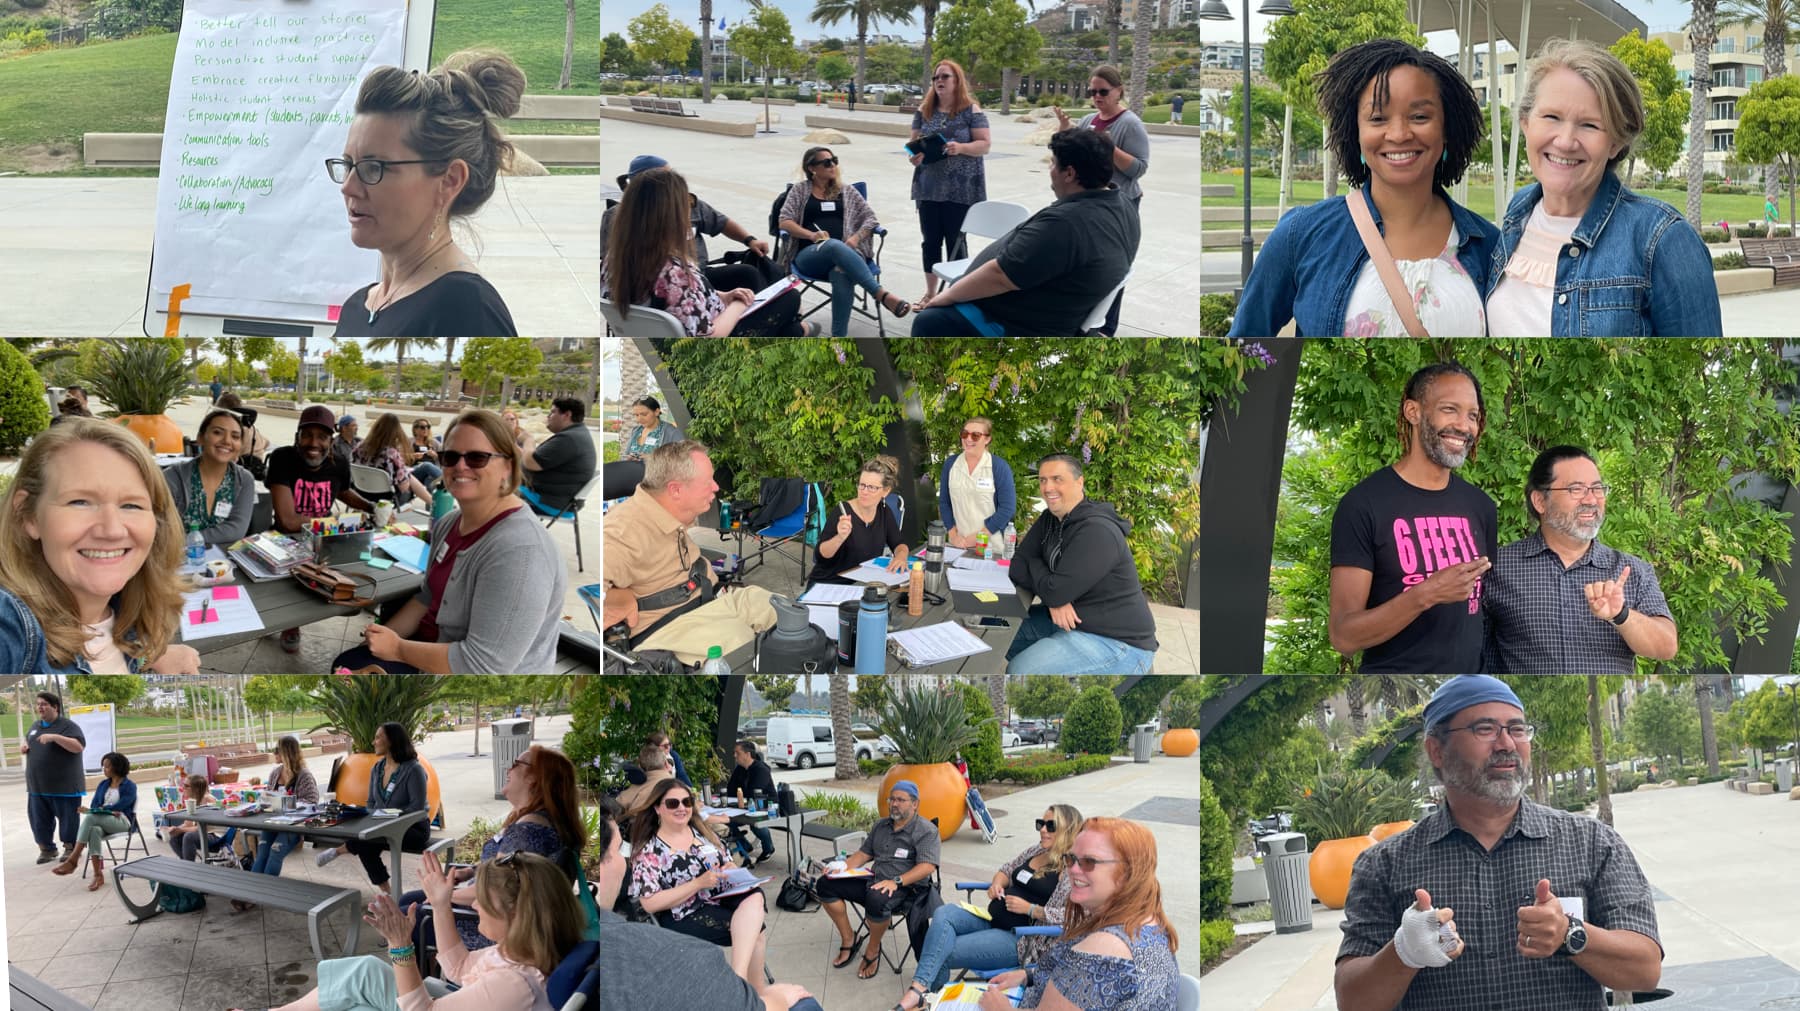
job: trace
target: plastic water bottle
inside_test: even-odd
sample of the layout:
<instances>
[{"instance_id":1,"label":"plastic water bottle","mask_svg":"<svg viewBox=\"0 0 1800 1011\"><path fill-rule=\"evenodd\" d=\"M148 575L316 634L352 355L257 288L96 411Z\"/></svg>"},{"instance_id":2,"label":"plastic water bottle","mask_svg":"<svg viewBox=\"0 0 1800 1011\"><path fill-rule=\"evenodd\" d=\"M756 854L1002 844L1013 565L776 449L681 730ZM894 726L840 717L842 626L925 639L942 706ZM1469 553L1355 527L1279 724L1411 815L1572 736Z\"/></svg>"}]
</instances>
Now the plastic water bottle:
<instances>
[{"instance_id":1,"label":"plastic water bottle","mask_svg":"<svg viewBox=\"0 0 1800 1011\"><path fill-rule=\"evenodd\" d=\"M203 567L205 560L206 544L197 524L189 524L185 550L186 566L191 570L198 571Z\"/></svg>"},{"instance_id":2,"label":"plastic water bottle","mask_svg":"<svg viewBox=\"0 0 1800 1011\"><path fill-rule=\"evenodd\" d=\"M702 675L731 675L731 669L723 658L721 646L715 645L708 648L706 658L701 671Z\"/></svg>"},{"instance_id":3,"label":"plastic water bottle","mask_svg":"<svg viewBox=\"0 0 1800 1011\"><path fill-rule=\"evenodd\" d=\"M1009 522L1004 532L1004 542L1005 546L1004 557L1009 561L1015 556L1017 544L1017 535L1015 525Z\"/></svg>"},{"instance_id":4,"label":"plastic water bottle","mask_svg":"<svg viewBox=\"0 0 1800 1011\"><path fill-rule=\"evenodd\" d=\"M997 557L999 550L999 546L995 538L990 536L984 532L981 537L982 541L982 557L986 560L993 560Z\"/></svg>"},{"instance_id":5,"label":"plastic water bottle","mask_svg":"<svg viewBox=\"0 0 1800 1011\"><path fill-rule=\"evenodd\" d=\"M879 675L885 672L885 657L889 610L888 601L879 587L871 586L866 588L859 606L855 651L854 673L861 675Z\"/></svg>"}]
</instances>

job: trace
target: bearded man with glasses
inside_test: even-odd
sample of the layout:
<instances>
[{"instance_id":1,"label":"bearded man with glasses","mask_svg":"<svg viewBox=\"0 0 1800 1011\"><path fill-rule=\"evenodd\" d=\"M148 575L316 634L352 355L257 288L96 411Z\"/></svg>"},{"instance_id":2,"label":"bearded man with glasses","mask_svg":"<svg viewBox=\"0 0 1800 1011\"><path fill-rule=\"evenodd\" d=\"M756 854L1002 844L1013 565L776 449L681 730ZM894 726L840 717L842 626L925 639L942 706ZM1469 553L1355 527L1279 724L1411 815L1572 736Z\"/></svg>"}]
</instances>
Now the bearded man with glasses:
<instances>
[{"instance_id":1,"label":"bearded man with glasses","mask_svg":"<svg viewBox=\"0 0 1800 1011\"><path fill-rule=\"evenodd\" d=\"M1618 832L1596 819L1539 805L1524 798L1534 732L1513 689L1495 677L1455 676L1439 687L1424 712L1426 754L1443 785L1443 804L1408 830L1384 840L1359 855L1351 877L1336 968L1335 995L1339 1011L1461 1011L1466 1008L1602 1010L1608 989L1643 992L1657 986L1663 956L1649 884Z\"/></svg>"},{"instance_id":2,"label":"bearded man with glasses","mask_svg":"<svg viewBox=\"0 0 1800 1011\"><path fill-rule=\"evenodd\" d=\"M1582 448L1564 445L1542 451L1529 471L1524 504L1539 527L1538 532L1499 549L1484 599L1488 629L1486 670L1496 673L1539 674L1632 674L1637 656L1670 661L1678 652L1678 632L1652 566L1646 560L1598 542L1609 491L1593 458Z\"/></svg>"}]
</instances>

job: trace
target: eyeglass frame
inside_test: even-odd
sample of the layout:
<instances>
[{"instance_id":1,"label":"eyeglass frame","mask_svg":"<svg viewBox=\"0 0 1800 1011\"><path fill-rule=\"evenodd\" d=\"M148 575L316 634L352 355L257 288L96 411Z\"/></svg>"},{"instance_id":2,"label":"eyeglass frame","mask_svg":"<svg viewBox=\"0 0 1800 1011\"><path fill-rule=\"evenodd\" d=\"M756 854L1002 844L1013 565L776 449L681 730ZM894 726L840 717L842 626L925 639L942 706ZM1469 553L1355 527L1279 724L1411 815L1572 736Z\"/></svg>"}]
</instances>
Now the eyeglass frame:
<instances>
[{"instance_id":1,"label":"eyeglass frame","mask_svg":"<svg viewBox=\"0 0 1800 1011\"><path fill-rule=\"evenodd\" d=\"M1124 863L1123 859L1100 859L1089 856L1070 854L1071 866L1080 866L1084 873L1091 873L1099 865Z\"/></svg>"},{"instance_id":2,"label":"eyeglass frame","mask_svg":"<svg viewBox=\"0 0 1800 1011\"><path fill-rule=\"evenodd\" d=\"M1101 97L1109 95L1116 90L1123 90L1111 88L1098 89L1088 88L1086 92L1087 97Z\"/></svg>"},{"instance_id":3,"label":"eyeglass frame","mask_svg":"<svg viewBox=\"0 0 1800 1011\"><path fill-rule=\"evenodd\" d=\"M886 484L874 485L865 484L858 482L856 486L859 491L884 492L887 490Z\"/></svg>"},{"instance_id":4,"label":"eyeglass frame","mask_svg":"<svg viewBox=\"0 0 1800 1011\"><path fill-rule=\"evenodd\" d=\"M488 463L495 459L512 460L511 456L497 452L440 450L439 459L446 471L453 469L459 464L466 464L468 469L476 471L484 470ZM482 459L478 464L473 458L478 456Z\"/></svg>"},{"instance_id":5,"label":"eyeglass frame","mask_svg":"<svg viewBox=\"0 0 1800 1011\"><path fill-rule=\"evenodd\" d=\"M970 438L985 439L991 439L991 433L987 432L977 432L967 429L963 429L960 434L961 438L965 440Z\"/></svg>"},{"instance_id":6,"label":"eyeglass frame","mask_svg":"<svg viewBox=\"0 0 1800 1011\"><path fill-rule=\"evenodd\" d=\"M1462 727L1446 728L1446 733L1469 730L1477 740L1484 740L1489 743L1498 739L1501 730L1505 731L1509 741L1523 741L1529 744L1535 735L1535 725L1524 722L1502 724L1497 720L1483 719ZM1485 724L1494 727L1493 735L1484 738L1479 729ZM1514 727L1525 733L1523 737L1516 736Z\"/></svg>"},{"instance_id":7,"label":"eyeglass frame","mask_svg":"<svg viewBox=\"0 0 1800 1011\"><path fill-rule=\"evenodd\" d=\"M1562 486L1547 486L1539 490L1547 492L1552 491L1561 491L1568 492L1574 500L1578 501L1586 497L1589 492L1597 492L1600 498L1605 499L1612 487L1604 482L1599 482L1591 485L1579 483ZM1579 493L1575 489L1580 489Z\"/></svg>"},{"instance_id":8,"label":"eyeglass frame","mask_svg":"<svg viewBox=\"0 0 1800 1011\"><path fill-rule=\"evenodd\" d=\"M371 158L355 160L340 158L325 158L328 176L335 183L340 185L347 181L353 172L364 185L371 186L378 185L384 177L388 167L396 165L445 163L451 159L388 160ZM364 176L360 166L366 164L373 164L379 166L375 179L371 181ZM345 166L345 177L341 180L335 178L331 169L336 165Z\"/></svg>"},{"instance_id":9,"label":"eyeglass frame","mask_svg":"<svg viewBox=\"0 0 1800 1011\"><path fill-rule=\"evenodd\" d=\"M683 798L665 796L658 805L660 808L673 811L685 808L692 810L698 807L695 798L691 794Z\"/></svg>"}]
</instances>

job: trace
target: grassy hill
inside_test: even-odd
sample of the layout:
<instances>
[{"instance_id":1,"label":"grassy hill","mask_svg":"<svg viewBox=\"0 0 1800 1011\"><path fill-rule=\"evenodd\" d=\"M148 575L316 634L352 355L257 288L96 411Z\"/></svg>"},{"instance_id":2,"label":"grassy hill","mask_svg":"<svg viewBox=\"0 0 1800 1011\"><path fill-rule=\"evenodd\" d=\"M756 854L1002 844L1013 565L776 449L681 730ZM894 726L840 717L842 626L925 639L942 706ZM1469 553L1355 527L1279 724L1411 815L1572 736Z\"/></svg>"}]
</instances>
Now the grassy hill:
<instances>
[{"instance_id":1,"label":"grassy hill","mask_svg":"<svg viewBox=\"0 0 1800 1011\"><path fill-rule=\"evenodd\" d=\"M163 124L177 37L167 34L46 51L0 61L0 172L80 172L80 136L88 132L158 132ZM439 0L433 42L433 63L456 50L474 47L496 48L515 58L526 72L530 93L554 93L561 66L565 21L563 4L554 0ZM597 94L599 0L577 0L577 28L570 94ZM531 133L596 133L596 123L532 122Z\"/></svg>"}]
</instances>

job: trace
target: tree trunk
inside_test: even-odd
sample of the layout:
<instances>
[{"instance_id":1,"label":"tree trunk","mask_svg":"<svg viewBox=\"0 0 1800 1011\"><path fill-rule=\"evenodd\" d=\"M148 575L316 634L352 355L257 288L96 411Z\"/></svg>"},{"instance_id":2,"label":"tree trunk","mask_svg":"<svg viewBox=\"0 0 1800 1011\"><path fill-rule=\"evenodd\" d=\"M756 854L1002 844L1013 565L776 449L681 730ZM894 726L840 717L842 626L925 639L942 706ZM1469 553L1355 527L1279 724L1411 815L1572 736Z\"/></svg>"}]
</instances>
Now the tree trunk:
<instances>
[{"instance_id":1,"label":"tree trunk","mask_svg":"<svg viewBox=\"0 0 1800 1011\"><path fill-rule=\"evenodd\" d=\"M1129 108L1141 118L1144 114L1150 61L1150 34L1157 5L1156 0L1138 0L1133 36L1133 48L1128 90L1130 97Z\"/></svg>"},{"instance_id":2,"label":"tree trunk","mask_svg":"<svg viewBox=\"0 0 1800 1011\"><path fill-rule=\"evenodd\" d=\"M1291 162L1292 156L1292 104L1287 102L1284 106L1284 117L1282 139L1281 172L1281 183L1279 188L1277 222L1293 199L1294 180Z\"/></svg>"},{"instance_id":3,"label":"tree trunk","mask_svg":"<svg viewBox=\"0 0 1800 1011\"><path fill-rule=\"evenodd\" d=\"M931 78L935 68L933 61L933 35L939 0L927 0L922 4L923 10L923 75L922 86L928 93L932 85Z\"/></svg>"},{"instance_id":4,"label":"tree trunk","mask_svg":"<svg viewBox=\"0 0 1800 1011\"><path fill-rule=\"evenodd\" d=\"M575 33L576 15L575 0L565 0L566 20L564 53L557 90L567 90L570 86ZM707 52L703 47L703 67Z\"/></svg>"},{"instance_id":5,"label":"tree trunk","mask_svg":"<svg viewBox=\"0 0 1800 1011\"><path fill-rule=\"evenodd\" d=\"M457 338L451 337L445 339L446 346L444 370L441 383L440 400L450 400L449 393L450 378L454 348Z\"/></svg>"},{"instance_id":6,"label":"tree trunk","mask_svg":"<svg viewBox=\"0 0 1800 1011\"><path fill-rule=\"evenodd\" d=\"M1714 687L1712 674L1700 674L1695 677L1694 689L1699 712L1703 751L1708 775L1718 775L1719 769L1717 739L1714 721L1713 699Z\"/></svg>"},{"instance_id":7,"label":"tree trunk","mask_svg":"<svg viewBox=\"0 0 1800 1011\"><path fill-rule=\"evenodd\" d=\"M1354 737L1361 739L1365 732L1365 713L1364 682L1360 679L1353 679L1345 685L1345 693Z\"/></svg>"},{"instance_id":8,"label":"tree trunk","mask_svg":"<svg viewBox=\"0 0 1800 1011\"><path fill-rule=\"evenodd\" d=\"M857 765L851 726L853 722L851 715L852 706L847 673L836 673L828 676L831 719L833 728L835 764L833 778L837 780L860 778L860 771Z\"/></svg>"},{"instance_id":9,"label":"tree trunk","mask_svg":"<svg viewBox=\"0 0 1800 1011\"><path fill-rule=\"evenodd\" d=\"M1015 70L1011 68L1003 68L1002 75L1001 99L1002 103L1001 114L1006 115L1010 114L1010 101L1013 91Z\"/></svg>"},{"instance_id":10,"label":"tree trunk","mask_svg":"<svg viewBox=\"0 0 1800 1011\"><path fill-rule=\"evenodd\" d=\"M1109 36L1109 57L1108 62L1116 66L1119 61L1119 41L1124 0L1108 0L1107 13Z\"/></svg>"},{"instance_id":11,"label":"tree trunk","mask_svg":"<svg viewBox=\"0 0 1800 1011\"><path fill-rule=\"evenodd\" d=\"M1588 719L1591 751L1594 766L1599 819L1609 826L1613 825L1613 816L1607 770L1605 766L1604 739L1599 713L1599 676L1588 675Z\"/></svg>"},{"instance_id":12,"label":"tree trunk","mask_svg":"<svg viewBox=\"0 0 1800 1011\"><path fill-rule=\"evenodd\" d=\"M1705 122L1710 109L1711 66L1710 61L1711 50L1716 34L1716 0L1691 0L1690 42L1693 56L1687 173L1686 216L1691 226L1697 231L1703 227L1702 208L1705 156L1709 146Z\"/></svg>"},{"instance_id":13,"label":"tree trunk","mask_svg":"<svg viewBox=\"0 0 1800 1011\"><path fill-rule=\"evenodd\" d=\"M853 109L855 98L861 96L866 77L866 47L868 31L868 19L865 14L858 17L857 56L853 86L854 90L849 104Z\"/></svg>"},{"instance_id":14,"label":"tree trunk","mask_svg":"<svg viewBox=\"0 0 1800 1011\"><path fill-rule=\"evenodd\" d=\"M1332 149L1328 143L1321 151L1323 198L1329 200L1337 195L1338 174ZM1244 169L1246 177L1246 185L1248 185L1249 173L1249 166L1245 165Z\"/></svg>"},{"instance_id":15,"label":"tree trunk","mask_svg":"<svg viewBox=\"0 0 1800 1011\"><path fill-rule=\"evenodd\" d=\"M298 348L299 366L295 379L294 404L298 411L304 402L304 381L306 373L306 361L307 339L304 335L298 338Z\"/></svg>"},{"instance_id":16,"label":"tree trunk","mask_svg":"<svg viewBox=\"0 0 1800 1011\"><path fill-rule=\"evenodd\" d=\"M1322 698L1314 705L1313 716L1315 725L1322 735L1328 734L1328 719L1325 707L1325 702Z\"/></svg>"}]
</instances>

